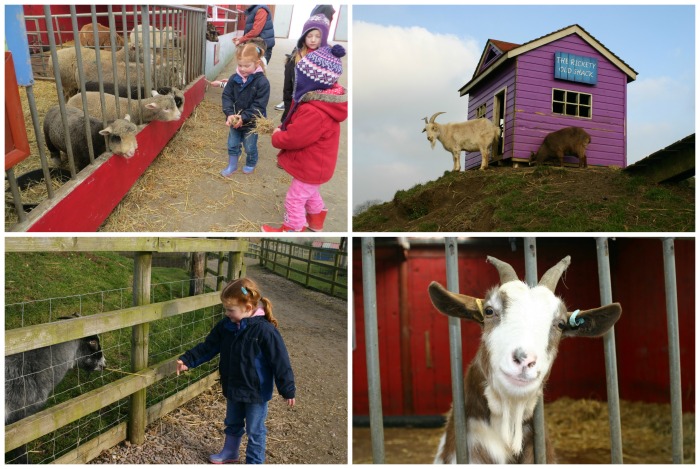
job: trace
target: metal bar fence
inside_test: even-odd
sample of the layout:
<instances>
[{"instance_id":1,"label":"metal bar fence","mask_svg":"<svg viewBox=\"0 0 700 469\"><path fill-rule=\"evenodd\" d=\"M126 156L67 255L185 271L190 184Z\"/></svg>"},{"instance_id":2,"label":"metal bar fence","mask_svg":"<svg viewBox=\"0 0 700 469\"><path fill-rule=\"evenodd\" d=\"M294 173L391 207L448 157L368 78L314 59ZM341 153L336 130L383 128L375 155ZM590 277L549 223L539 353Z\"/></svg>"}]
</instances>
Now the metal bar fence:
<instances>
[{"instance_id":1,"label":"metal bar fence","mask_svg":"<svg viewBox=\"0 0 700 469\"><path fill-rule=\"evenodd\" d=\"M23 178L14 167L5 171L11 191L5 197L11 197L11 213L6 213L6 229L27 220L26 214L42 201L56 198L56 189L69 180L75 180L80 169L74 155L75 148L68 128L67 101L73 94L81 93L81 105L84 115L88 115L85 83L89 81L97 82L100 103L103 111L101 119L105 128L109 122L104 113L106 108L104 85L108 83L131 90L133 85L137 87L137 103L132 106L131 92L127 93L127 107L137 109L137 115L132 115L132 120L142 122L143 100L151 96L151 90L164 86L182 88L204 73L206 44L206 10L183 6L121 6L121 14L114 12L112 5L106 6L107 11L98 11L93 4L90 13L77 13L74 4L69 7L70 13L53 14L51 6L45 5L43 15L26 15L24 33L32 39L30 48L33 73L37 79L51 79L55 81L55 90L42 86L24 86L31 120L28 132L32 156L19 168L32 177ZM41 122L51 105L59 105L67 156L66 171L55 160L53 169L45 152L46 144ZM109 27L109 44L99 45L98 23ZM78 19L88 19L94 31L89 35L78 30ZM90 137L86 148L90 167L97 158ZM97 46L82 46L79 38L89 36ZM115 100L116 113L121 117L126 113L119 101ZM74 58L58 53L63 49L73 49ZM89 120L85 119L85 133L90 136ZM70 19L70 29L63 30L66 19ZM34 176L33 168L40 168L41 176ZM117 51L117 40L126 44Z\"/></svg>"},{"instance_id":2,"label":"metal bar fence","mask_svg":"<svg viewBox=\"0 0 700 469\"><path fill-rule=\"evenodd\" d=\"M370 422L374 463L384 463L384 440L381 407L381 389L379 373L379 360L378 339L376 335L376 288L374 242L372 238L362 238L363 294L365 305L365 329L370 411ZM673 239L667 237L663 242L664 268L666 287L667 315L669 340L669 355L671 375L672 427L673 439L673 463L683 463L682 413L680 375L680 354L678 328L678 316ZM604 335L604 344L609 420L611 436L611 462L617 465L623 463L620 412L614 326ZM608 239L596 238L601 305L612 303ZM454 372L453 356L459 354L461 359L461 333L452 329L451 320L449 331L454 414L465 414L457 410L459 403L463 404L462 371ZM536 407L535 416L535 463L540 464L546 463L543 402L541 398ZM446 261L448 290L458 293L456 268L457 254L457 243L455 238L445 238ZM537 255L535 238L524 238L525 252L526 281L530 287L537 284ZM466 441L466 435L462 440L457 435L457 441ZM457 445L466 451L467 445ZM463 461L468 462L468 454Z\"/></svg>"}]
</instances>

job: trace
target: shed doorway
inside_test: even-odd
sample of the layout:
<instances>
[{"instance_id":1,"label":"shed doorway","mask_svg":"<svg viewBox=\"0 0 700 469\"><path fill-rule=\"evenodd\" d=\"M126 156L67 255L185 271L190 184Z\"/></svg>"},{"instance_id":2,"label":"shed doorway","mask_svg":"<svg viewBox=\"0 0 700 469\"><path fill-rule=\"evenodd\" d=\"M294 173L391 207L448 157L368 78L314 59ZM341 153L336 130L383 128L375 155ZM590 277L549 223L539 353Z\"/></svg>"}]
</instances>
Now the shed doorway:
<instances>
[{"instance_id":1,"label":"shed doorway","mask_svg":"<svg viewBox=\"0 0 700 469\"><path fill-rule=\"evenodd\" d=\"M494 105L493 107L494 111L493 122L500 127L500 134L497 147L494 151L494 159L501 160L504 153L504 133L505 111L506 88L494 95Z\"/></svg>"}]
</instances>

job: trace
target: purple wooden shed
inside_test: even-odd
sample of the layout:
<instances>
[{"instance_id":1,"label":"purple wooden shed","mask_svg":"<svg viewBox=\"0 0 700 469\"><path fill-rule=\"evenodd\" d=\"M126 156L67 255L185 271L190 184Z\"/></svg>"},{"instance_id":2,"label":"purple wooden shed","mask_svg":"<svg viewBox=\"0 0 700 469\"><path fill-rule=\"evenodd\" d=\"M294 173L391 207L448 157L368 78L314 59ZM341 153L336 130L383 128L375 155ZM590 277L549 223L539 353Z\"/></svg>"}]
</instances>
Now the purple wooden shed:
<instances>
[{"instance_id":1,"label":"purple wooden shed","mask_svg":"<svg viewBox=\"0 0 700 469\"><path fill-rule=\"evenodd\" d=\"M523 44L517 44L494 40L488 40L472 79L460 89L460 97L469 94L468 119L485 117L500 125L503 130L499 148L492 150L492 162L509 160L514 165L530 161L531 152L536 152L547 133L569 126L582 127L592 136L587 151L588 165L627 167L626 130L627 84L636 79L637 72L577 24L572 25ZM481 158L479 152L466 152L464 168L469 169L480 166ZM566 157L564 162L579 165L576 157Z\"/></svg>"}]
</instances>

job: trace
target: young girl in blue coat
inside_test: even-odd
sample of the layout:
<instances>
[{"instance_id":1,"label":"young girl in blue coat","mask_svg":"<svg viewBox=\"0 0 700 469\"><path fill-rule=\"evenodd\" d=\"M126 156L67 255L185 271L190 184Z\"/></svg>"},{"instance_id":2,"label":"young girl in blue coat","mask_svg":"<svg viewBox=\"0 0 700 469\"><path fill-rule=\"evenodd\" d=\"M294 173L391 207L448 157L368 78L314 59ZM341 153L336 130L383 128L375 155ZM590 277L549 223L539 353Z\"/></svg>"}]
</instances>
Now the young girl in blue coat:
<instances>
[{"instance_id":1,"label":"young girl in blue coat","mask_svg":"<svg viewBox=\"0 0 700 469\"><path fill-rule=\"evenodd\" d=\"M254 128L254 119L260 115L265 117L270 94L270 83L266 77L262 60L264 50L252 43L245 43L237 47L236 52L237 66L236 73L229 78L225 86L222 96L222 106L226 119L226 124L230 129L228 139L228 149L229 161L228 166L220 173L226 178L237 171L242 144L246 153L246 163L243 169L243 174L252 174L258 161L257 134L250 131Z\"/></svg>"},{"instance_id":2,"label":"young girl in blue coat","mask_svg":"<svg viewBox=\"0 0 700 469\"><path fill-rule=\"evenodd\" d=\"M262 297L258 286L250 279L242 278L229 282L222 291L221 298L226 317L216 324L205 340L181 356L177 361L177 374L202 364L220 354L219 369L223 394L227 400L225 424L225 442L222 451L209 457L211 463L219 464L237 462L239 458L239 448L243 434L247 432L246 464L263 464L265 459L266 433L265 421L269 402L273 396L273 380L279 392L290 407L295 405L295 382L287 350L277 327L277 321L272 314L272 305L269 299Z\"/></svg>"}]
</instances>

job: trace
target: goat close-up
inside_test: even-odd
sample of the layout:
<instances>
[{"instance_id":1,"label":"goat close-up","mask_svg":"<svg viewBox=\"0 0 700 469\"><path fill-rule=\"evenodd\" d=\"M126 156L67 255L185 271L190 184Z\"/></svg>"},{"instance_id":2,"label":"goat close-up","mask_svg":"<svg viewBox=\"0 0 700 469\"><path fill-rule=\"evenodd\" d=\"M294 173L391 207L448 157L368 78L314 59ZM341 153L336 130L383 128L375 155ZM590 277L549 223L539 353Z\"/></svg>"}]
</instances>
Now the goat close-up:
<instances>
[{"instance_id":1,"label":"goat close-up","mask_svg":"<svg viewBox=\"0 0 700 469\"><path fill-rule=\"evenodd\" d=\"M614 325L621 315L621 305L615 303L584 311L569 312L561 299L554 293L560 278L570 264L570 256L566 257L544 274L536 287L530 287L519 279L512 266L490 256L486 259L499 271L500 285L489 290L483 299L450 292L436 282L430 283L429 292L432 303L442 314L478 323L482 328L482 336L479 348L464 377L464 397L467 426L467 441L456 441L453 411L448 416L446 430L440 442L434 463L456 463L456 445L466 445L470 463L534 463L534 436L533 413L557 354L560 340L564 337L597 337L603 335ZM548 464L556 462L554 451L545 434L545 444Z\"/></svg>"},{"instance_id":2,"label":"goat close-up","mask_svg":"<svg viewBox=\"0 0 700 469\"><path fill-rule=\"evenodd\" d=\"M446 151L451 152L453 159L453 171L460 171L461 167L460 160L461 151L480 151L482 158L480 170L484 170L488 167L490 154L489 148L497 143L500 133L499 127L486 118L481 118L464 122L440 124L435 122L435 117L445 112L437 112L429 118L424 117L425 125L423 132L427 132L427 138L431 144L431 149L434 149L436 141L440 141Z\"/></svg>"},{"instance_id":3,"label":"goat close-up","mask_svg":"<svg viewBox=\"0 0 700 469\"><path fill-rule=\"evenodd\" d=\"M74 368L80 368L87 371L102 371L106 365L99 338L95 335L32 350L5 357L5 425L13 423L36 413L44 407L49 397L70 370ZM25 445L6 453L6 463L30 463ZM67 316L59 319L72 319Z\"/></svg>"}]
</instances>

